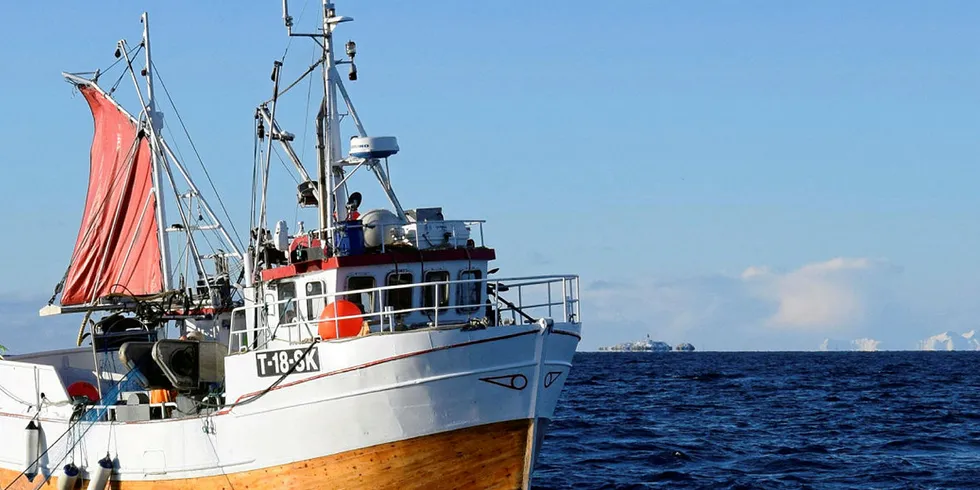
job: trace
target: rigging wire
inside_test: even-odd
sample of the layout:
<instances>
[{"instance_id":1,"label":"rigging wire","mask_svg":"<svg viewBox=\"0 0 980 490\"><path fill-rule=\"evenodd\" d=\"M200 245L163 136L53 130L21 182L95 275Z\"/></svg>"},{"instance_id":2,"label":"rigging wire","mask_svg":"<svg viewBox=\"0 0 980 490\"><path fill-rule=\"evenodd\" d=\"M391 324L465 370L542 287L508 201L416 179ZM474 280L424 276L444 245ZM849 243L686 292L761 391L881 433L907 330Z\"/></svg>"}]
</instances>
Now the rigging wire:
<instances>
[{"instance_id":1,"label":"rigging wire","mask_svg":"<svg viewBox=\"0 0 980 490\"><path fill-rule=\"evenodd\" d=\"M296 19L297 24L301 22L306 10L310 0L305 1L299 15ZM292 42L293 36L289 36L286 47L284 51L281 60L283 62L288 52Z\"/></svg>"},{"instance_id":2,"label":"rigging wire","mask_svg":"<svg viewBox=\"0 0 980 490\"><path fill-rule=\"evenodd\" d=\"M280 162L288 175L292 178L294 182L299 186L300 182L294 174L293 170L289 168L279 151L276 147L273 147L273 151L277 158Z\"/></svg>"},{"instance_id":3,"label":"rigging wire","mask_svg":"<svg viewBox=\"0 0 980 490\"><path fill-rule=\"evenodd\" d=\"M321 64L327 59L321 56L319 60L314 62L309 66L305 72L301 74L298 78L284 89L279 92L278 96L281 97L282 96L306 78L310 74ZM264 102L264 104L272 103L272 98ZM312 77L310 79L312 82ZM314 55L315 57L315 50Z\"/></svg>"},{"instance_id":4,"label":"rigging wire","mask_svg":"<svg viewBox=\"0 0 980 490\"><path fill-rule=\"evenodd\" d=\"M172 274L178 274L183 264L185 254L188 244L185 239L181 244L182 248L178 251L178 257L173 268Z\"/></svg>"},{"instance_id":5,"label":"rigging wire","mask_svg":"<svg viewBox=\"0 0 980 490\"><path fill-rule=\"evenodd\" d=\"M131 62L139 52L142 48L142 43L138 44L138 45L127 52L127 57L121 57L116 60L107 70L114 66L125 58L130 60L127 64L128 67L131 67ZM115 92L122 80L128 72L126 70L122 70L122 72L110 89L107 93L110 95Z\"/></svg>"},{"instance_id":6,"label":"rigging wire","mask_svg":"<svg viewBox=\"0 0 980 490\"><path fill-rule=\"evenodd\" d=\"M309 131L309 125L312 89L313 83L313 77L309 77L308 89L306 103L306 111L304 117L304 124L303 135L301 143L301 150L300 159L302 162L305 158L306 144ZM311 55L311 59L315 58L317 54L316 48L314 47ZM321 55L321 63L323 59Z\"/></svg>"},{"instance_id":7,"label":"rigging wire","mask_svg":"<svg viewBox=\"0 0 980 490\"><path fill-rule=\"evenodd\" d=\"M217 190L200 154L197 149L168 89L159 71L151 61L151 66L159 81L177 118L179 123L187 138L189 143L197 158L211 187L226 218L240 246L244 249L244 245L231 217L220 195Z\"/></svg>"}]
</instances>

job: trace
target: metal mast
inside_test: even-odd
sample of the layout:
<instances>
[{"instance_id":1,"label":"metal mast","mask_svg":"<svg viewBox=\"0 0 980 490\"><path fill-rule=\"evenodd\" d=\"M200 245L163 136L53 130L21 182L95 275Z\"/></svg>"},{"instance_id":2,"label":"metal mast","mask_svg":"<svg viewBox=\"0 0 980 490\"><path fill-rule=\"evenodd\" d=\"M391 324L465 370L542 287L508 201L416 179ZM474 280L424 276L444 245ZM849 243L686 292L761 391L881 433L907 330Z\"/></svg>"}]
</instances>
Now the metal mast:
<instances>
[{"instance_id":1,"label":"metal mast","mask_svg":"<svg viewBox=\"0 0 980 490\"><path fill-rule=\"evenodd\" d=\"M167 223L166 221L165 202L161 195L160 177L161 171L161 150L158 146L158 136L162 129L162 114L158 114L155 109L155 100L153 94L153 81L148 21L148 15L145 11L140 18L143 25L143 43L145 58L145 64L144 75L146 79L147 95L147 103L146 108L151 127L150 144L152 163L152 175L153 191L156 203L156 217L158 225L158 237L160 244L162 275L164 291L171 289L172 281L170 267L170 256L169 243L166 232Z\"/></svg>"},{"instance_id":2,"label":"metal mast","mask_svg":"<svg viewBox=\"0 0 980 490\"><path fill-rule=\"evenodd\" d=\"M329 232L335 218L340 221L346 220L346 192L342 189L334 190L335 182L342 181L344 173L342 167L339 163L341 159L341 150L339 120L336 87L337 77L334 41L332 32L336 25L354 19L336 16L334 4L329 0L323 0L323 45L325 61L323 67L324 97L321 113L318 115L325 130L321 136L323 140L324 154L318 163L320 224ZM339 202L333 203L334 198Z\"/></svg>"}]
</instances>

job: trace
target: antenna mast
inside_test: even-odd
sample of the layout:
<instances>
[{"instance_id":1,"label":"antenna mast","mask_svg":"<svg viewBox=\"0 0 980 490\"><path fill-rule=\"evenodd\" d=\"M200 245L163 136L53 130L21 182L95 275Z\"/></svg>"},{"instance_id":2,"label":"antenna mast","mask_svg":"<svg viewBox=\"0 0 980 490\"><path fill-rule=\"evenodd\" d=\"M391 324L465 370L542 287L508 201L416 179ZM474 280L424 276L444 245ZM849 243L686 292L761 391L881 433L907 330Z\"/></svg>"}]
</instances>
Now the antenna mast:
<instances>
[{"instance_id":1,"label":"antenna mast","mask_svg":"<svg viewBox=\"0 0 980 490\"><path fill-rule=\"evenodd\" d=\"M351 81L357 80L357 72L354 60L356 45L352 40L343 45L344 51L338 54L332 31L341 23L355 20L349 16L337 16L333 0L322 0L323 12L321 33L293 33L293 19L288 10L288 0L282 0L283 20L290 37L310 37L322 39L323 57L322 73L324 96L316 118L317 180L317 202L320 234L325 243L331 243L331 231L336 221L346 221L348 217L347 203L348 195L344 165L354 165L353 174L362 164L373 171L399 218L405 219L405 214L391 186L389 178L380 164L380 160L399 151L394 137L368 138L339 74L338 66L345 64L351 65L348 77ZM340 113L341 106L346 108L362 140L368 140L369 149L345 159L342 155L340 124ZM383 148L369 148L373 144L381 144ZM348 59L342 58L345 51Z\"/></svg>"},{"instance_id":2,"label":"antenna mast","mask_svg":"<svg viewBox=\"0 0 980 490\"><path fill-rule=\"evenodd\" d=\"M344 173L342 167L339 163L341 159L341 147L336 85L335 77L337 76L334 42L332 32L337 24L353 20L352 18L336 16L334 4L329 0L323 0L323 40L325 62L323 66L324 96L323 110L320 114L325 131L323 135L324 157L319 160L318 175L322 184L319 189L320 221L328 233L333 226L334 217L339 221L346 221L346 190L344 185L334 193L335 182L342 181ZM337 203L332 203L335 198Z\"/></svg>"}]
</instances>

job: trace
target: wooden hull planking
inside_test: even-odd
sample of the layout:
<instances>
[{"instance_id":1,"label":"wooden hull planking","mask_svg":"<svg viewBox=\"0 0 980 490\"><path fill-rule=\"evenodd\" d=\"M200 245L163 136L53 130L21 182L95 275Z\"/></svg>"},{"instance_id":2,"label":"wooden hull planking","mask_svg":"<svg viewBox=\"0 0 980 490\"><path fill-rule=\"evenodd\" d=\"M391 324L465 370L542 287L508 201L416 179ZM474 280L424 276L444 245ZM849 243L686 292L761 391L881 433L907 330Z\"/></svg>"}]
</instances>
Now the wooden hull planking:
<instances>
[{"instance_id":1,"label":"wooden hull planking","mask_svg":"<svg viewBox=\"0 0 980 490\"><path fill-rule=\"evenodd\" d=\"M530 456L528 445L532 424L531 420L515 420L473 427L388 443L280 466L195 479L110 481L109 488L116 490L159 490L306 489L522 489L530 478L525 473ZM43 477L39 475L33 483L22 477L9 490L35 490ZM0 468L0 488L5 488L18 473ZM55 488L57 477L52 477L42 488ZM86 488L86 481L78 484L75 488Z\"/></svg>"}]
</instances>

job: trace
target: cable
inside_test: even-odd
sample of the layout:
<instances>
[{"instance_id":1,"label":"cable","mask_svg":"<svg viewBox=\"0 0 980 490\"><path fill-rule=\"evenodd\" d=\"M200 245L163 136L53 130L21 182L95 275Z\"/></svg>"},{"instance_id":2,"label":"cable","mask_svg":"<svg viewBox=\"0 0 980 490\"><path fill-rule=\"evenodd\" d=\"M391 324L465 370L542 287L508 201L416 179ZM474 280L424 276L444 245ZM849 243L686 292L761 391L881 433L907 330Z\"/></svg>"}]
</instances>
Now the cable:
<instances>
[{"instance_id":1,"label":"cable","mask_svg":"<svg viewBox=\"0 0 980 490\"><path fill-rule=\"evenodd\" d=\"M244 250L244 246L231 218L215 186L199 152L196 147L168 90L159 71L151 61L151 66L159 81L181 126L187 138L189 143L197 158L225 216L228 220L230 226L239 244Z\"/></svg>"}]
</instances>

